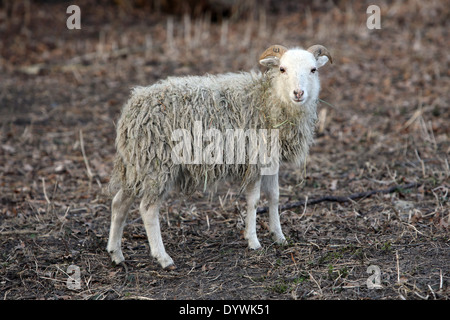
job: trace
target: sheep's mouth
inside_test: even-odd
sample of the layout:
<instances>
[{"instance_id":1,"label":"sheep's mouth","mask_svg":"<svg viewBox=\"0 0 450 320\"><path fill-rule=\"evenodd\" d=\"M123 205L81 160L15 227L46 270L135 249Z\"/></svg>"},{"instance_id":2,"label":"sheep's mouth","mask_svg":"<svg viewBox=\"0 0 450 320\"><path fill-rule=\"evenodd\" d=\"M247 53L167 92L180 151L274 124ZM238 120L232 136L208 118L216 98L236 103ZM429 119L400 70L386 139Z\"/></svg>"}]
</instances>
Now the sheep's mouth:
<instances>
[{"instance_id":1,"label":"sheep's mouth","mask_svg":"<svg viewBox=\"0 0 450 320\"><path fill-rule=\"evenodd\" d=\"M300 104L304 102L306 99L303 97L300 98L294 97L293 96L292 101L296 103L300 103Z\"/></svg>"}]
</instances>

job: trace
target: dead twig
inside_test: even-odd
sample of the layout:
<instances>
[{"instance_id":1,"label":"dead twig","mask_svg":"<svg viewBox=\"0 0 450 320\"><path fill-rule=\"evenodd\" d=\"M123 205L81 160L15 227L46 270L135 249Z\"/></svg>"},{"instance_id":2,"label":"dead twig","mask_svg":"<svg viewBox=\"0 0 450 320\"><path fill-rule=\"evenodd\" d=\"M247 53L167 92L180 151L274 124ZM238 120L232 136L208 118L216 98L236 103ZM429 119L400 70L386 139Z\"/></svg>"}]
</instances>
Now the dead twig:
<instances>
[{"instance_id":1,"label":"dead twig","mask_svg":"<svg viewBox=\"0 0 450 320\"><path fill-rule=\"evenodd\" d=\"M25 229L23 230L14 230L2 231L0 232L0 236L4 236L19 235L28 234L32 234L36 233L37 235L38 231L37 230Z\"/></svg>"},{"instance_id":2,"label":"dead twig","mask_svg":"<svg viewBox=\"0 0 450 320\"><path fill-rule=\"evenodd\" d=\"M366 198L379 193L385 194L392 193L396 191L404 190L408 189L415 188L422 184L414 182L415 183L411 183L402 185L396 185L386 189L381 189L368 191L364 192L356 193L346 196L333 196L329 195L321 197L316 199L312 199L302 200L290 203L285 204L280 206L280 210L285 210L305 206L307 200L308 205L312 205L327 201L330 202L341 202L339 203L349 202L357 199ZM257 209L257 213L264 213L268 211L268 207L262 207Z\"/></svg>"},{"instance_id":3,"label":"dead twig","mask_svg":"<svg viewBox=\"0 0 450 320\"><path fill-rule=\"evenodd\" d=\"M84 145L83 134L82 130L79 131L80 145L81 149L87 172L87 175L89 179L91 182L94 176L90 168L88 160L86 156Z\"/></svg>"}]
</instances>

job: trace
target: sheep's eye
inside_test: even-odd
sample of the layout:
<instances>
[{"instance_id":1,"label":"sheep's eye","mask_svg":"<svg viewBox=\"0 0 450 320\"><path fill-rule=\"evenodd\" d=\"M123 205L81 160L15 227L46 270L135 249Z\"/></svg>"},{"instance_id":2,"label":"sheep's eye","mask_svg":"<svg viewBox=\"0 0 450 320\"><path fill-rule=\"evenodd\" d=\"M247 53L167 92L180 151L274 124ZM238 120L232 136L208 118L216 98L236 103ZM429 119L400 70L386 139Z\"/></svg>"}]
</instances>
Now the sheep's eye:
<instances>
[{"instance_id":1,"label":"sheep's eye","mask_svg":"<svg viewBox=\"0 0 450 320\"><path fill-rule=\"evenodd\" d=\"M281 73L285 73L286 69L284 67L280 67L280 71Z\"/></svg>"},{"instance_id":2,"label":"sheep's eye","mask_svg":"<svg viewBox=\"0 0 450 320\"><path fill-rule=\"evenodd\" d=\"M311 73L315 73L317 70L317 68L312 68L311 71Z\"/></svg>"}]
</instances>

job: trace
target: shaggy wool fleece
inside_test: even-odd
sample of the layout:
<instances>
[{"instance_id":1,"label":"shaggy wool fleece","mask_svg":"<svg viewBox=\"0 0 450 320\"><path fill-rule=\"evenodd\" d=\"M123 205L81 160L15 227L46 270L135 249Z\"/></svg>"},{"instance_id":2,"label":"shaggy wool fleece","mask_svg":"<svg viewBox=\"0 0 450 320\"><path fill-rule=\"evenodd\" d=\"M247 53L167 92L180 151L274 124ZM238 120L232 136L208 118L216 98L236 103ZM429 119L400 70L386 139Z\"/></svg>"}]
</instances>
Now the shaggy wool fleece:
<instances>
[{"instance_id":1,"label":"shaggy wool fleece","mask_svg":"<svg viewBox=\"0 0 450 320\"><path fill-rule=\"evenodd\" d=\"M300 107L293 104L282 103L272 88L274 70L270 70L265 73L255 72L231 73L219 75L176 77L170 77L151 86L134 88L130 98L123 108L117 128L116 146L117 152L110 185L113 192L120 188L126 192L139 197L146 196L150 203L164 196L174 185L184 194L189 194L199 188L204 188L227 177L240 182L241 191L261 174L262 163L251 164L247 155L245 163L201 163L177 163L174 159L172 152L179 142L173 139L173 132L182 129L189 135L188 140L194 141L194 123L201 124L203 130L214 128L225 135L226 129L257 129L278 130L280 159L302 165L307 157L309 147L312 142L316 118L316 101ZM203 148L211 142L203 141Z\"/></svg>"}]
</instances>

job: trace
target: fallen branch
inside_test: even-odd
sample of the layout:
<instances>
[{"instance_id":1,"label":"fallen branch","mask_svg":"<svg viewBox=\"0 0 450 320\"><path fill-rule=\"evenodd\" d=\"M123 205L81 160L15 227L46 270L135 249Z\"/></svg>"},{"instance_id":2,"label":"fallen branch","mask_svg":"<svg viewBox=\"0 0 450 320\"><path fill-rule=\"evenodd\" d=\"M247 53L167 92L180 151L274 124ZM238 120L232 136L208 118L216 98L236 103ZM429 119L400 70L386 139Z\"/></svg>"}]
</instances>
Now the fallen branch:
<instances>
[{"instance_id":1,"label":"fallen branch","mask_svg":"<svg viewBox=\"0 0 450 320\"><path fill-rule=\"evenodd\" d=\"M28 234L39 233L37 230L25 229L21 230L14 230L2 231L0 232L0 236L6 236L15 235Z\"/></svg>"},{"instance_id":2,"label":"fallen branch","mask_svg":"<svg viewBox=\"0 0 450 320\"><path fill-rule=\"evenodd\" d=\"M329 195L315 199L307 199L308 205L312 205L327 201L330 202L338 202L340 203L349 202L357 199L366 198L379 193L386 194L408 189L415 188L421 185L420 183L408 183L410 184L399 185L393 186L387 189L374 190L352 194L348 196L331 196ZM302 201L298 201L281 205L279 209L284 210L290 209L298 207L305 207L305 200L300 200ZM263 213L268 211L268 207L262 207L257 209L257 213Z\"/></svg>"}]
</instances>

